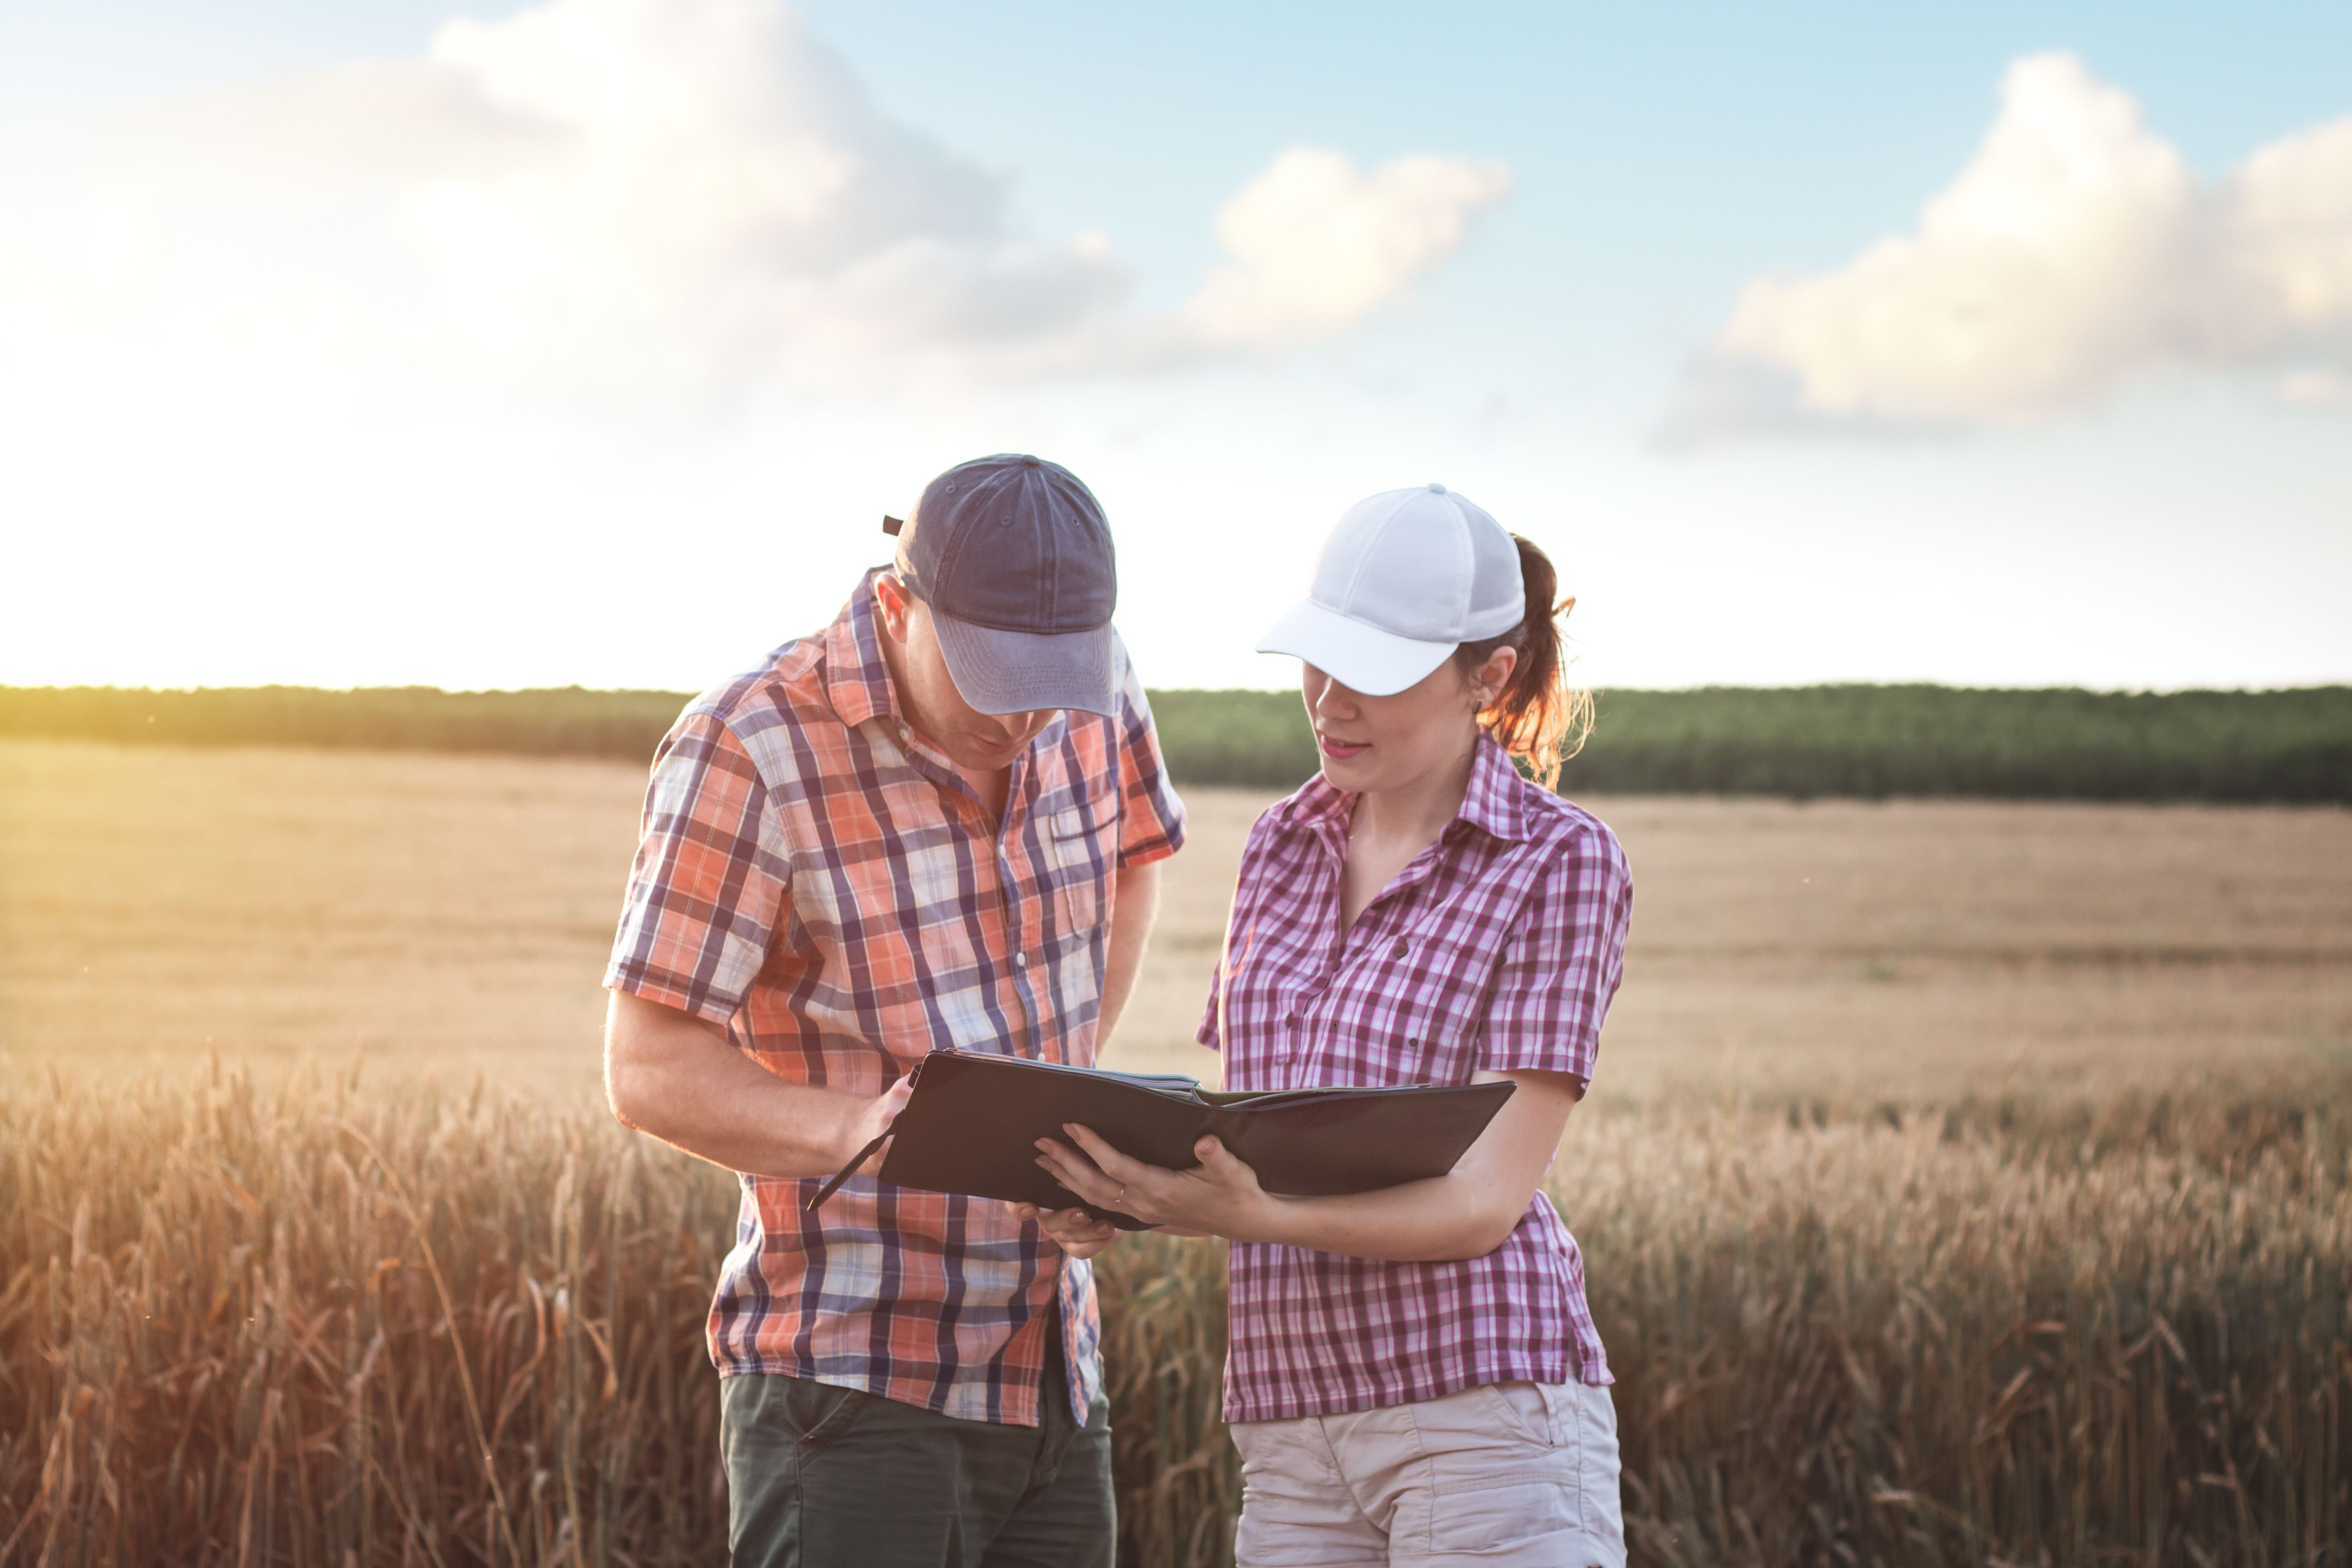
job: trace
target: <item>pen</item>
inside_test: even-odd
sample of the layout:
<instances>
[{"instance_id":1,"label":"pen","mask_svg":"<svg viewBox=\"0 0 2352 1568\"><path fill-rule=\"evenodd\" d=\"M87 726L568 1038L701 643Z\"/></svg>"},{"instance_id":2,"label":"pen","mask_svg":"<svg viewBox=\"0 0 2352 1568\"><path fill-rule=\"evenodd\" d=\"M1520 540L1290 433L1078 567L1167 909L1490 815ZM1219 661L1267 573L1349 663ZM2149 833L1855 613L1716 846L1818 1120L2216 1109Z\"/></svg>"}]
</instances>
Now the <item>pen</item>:
<instances>
[{"instance_id":1,"label":"pen","mask_svg":"<svg viewBox=\"0 0 2352 1568\"><path fill-rule=\"evenodd\" d=\"M805 1212L813 1212L850 1179L862 1164L879 1150L890 1134L886 1131L866 1144L809 1200L805 1206Z\"/></svg>"}]
</instances>

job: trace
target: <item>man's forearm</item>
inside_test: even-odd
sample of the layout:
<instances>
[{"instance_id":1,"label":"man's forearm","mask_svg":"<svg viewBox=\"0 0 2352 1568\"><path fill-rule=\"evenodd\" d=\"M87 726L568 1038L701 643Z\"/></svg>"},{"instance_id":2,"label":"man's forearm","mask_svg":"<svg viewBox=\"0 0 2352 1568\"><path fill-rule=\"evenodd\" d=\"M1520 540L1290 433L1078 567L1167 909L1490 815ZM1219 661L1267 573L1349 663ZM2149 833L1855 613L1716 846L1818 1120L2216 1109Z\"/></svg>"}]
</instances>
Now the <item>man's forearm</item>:
<instances>
[{"instance_id":1,"label":"man's forearm","mask_svg":"<svg viewBox=\"0 0 2352 1568\"><path fill-rule=\"evenodd\" d=\"M875 1102L863 1097L781 1079L734 1047L718 1027L674 1009L616 991L612 996L606 1039L606 1082L613 1111L625 1124L730 1170L788 1178L832 1175L872 1134L862 1126Z\"/></svg>"},{"instance_id":2,"label":"man's forearm","mask_svg":"<svg viewBox=\"0 0 2352 1568\"><path fill-rule=\"evenodd\" d=\"M828 1177L886 1126L897 1108L892 1094L872 1099L779 1079L734 1047L719 1026L678 1010L619 991L612 993L606 1037L606 1086L611 1109L625 1124L730 1170L786 1178ZM1160 867L1155 863L1118 873L1109 932L1097 1038L1108 1037L1132 991L1160 900Z\"/></svg>"},{"instance_id":3,"label":"man's forearm","mask_svg":"<svg viewBox=\"0 0 2352 1568\"><path fill-rule=\"evenodd\" d=\"M1156 861L1117 872L1097 1040L1107 1042L1133 989L1152 926L1157 920L1163 861Z\"/></svg>"}]
</instances>

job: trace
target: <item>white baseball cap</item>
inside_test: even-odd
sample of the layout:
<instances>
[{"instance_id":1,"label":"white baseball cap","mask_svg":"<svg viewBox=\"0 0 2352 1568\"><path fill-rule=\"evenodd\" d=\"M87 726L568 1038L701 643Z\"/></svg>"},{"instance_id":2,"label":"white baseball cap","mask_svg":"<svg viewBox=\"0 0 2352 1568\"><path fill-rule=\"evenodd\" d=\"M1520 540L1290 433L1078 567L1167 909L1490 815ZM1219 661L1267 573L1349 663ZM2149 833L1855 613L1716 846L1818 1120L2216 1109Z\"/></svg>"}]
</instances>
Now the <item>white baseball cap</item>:
<instances>
[{"instance_id":1,"label":"white baseball cap","mask_svg":"<svg viewBox=\"0 0 2352 1568\"><path fill-rule=\"evenodd\" d=\"M1259 642L1256 651L1297 656L1365 696L1386 696L1403 690L1433 673L1460 645L1501 636L1525 619L1525 590L1516 542L1491 515L1440 483L1374 495L1349 509L1323 545L1309 596L1288 611Z\"/></svg>"}]
</instances>

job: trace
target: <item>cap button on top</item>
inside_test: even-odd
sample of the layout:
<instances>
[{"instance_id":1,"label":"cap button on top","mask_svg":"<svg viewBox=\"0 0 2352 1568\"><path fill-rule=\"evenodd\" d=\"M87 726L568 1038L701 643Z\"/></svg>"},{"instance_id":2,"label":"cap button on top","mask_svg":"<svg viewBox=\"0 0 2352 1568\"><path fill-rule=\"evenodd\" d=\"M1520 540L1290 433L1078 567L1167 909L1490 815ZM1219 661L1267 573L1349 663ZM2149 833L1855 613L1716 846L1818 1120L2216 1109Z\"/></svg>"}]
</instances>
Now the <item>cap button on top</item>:
<instances>
[{"instance_id":1,"label":"cap button on top","mask_svg":"<svg viewBox=\"0 0 2352 1568\"><path fill-rule=\"evenodd\" d=\"M1441 483L1433 482L1427 485L1427 489L1432 493L1441 495L1446 493L1446 487Z\"/></svg>"}]
</instances>

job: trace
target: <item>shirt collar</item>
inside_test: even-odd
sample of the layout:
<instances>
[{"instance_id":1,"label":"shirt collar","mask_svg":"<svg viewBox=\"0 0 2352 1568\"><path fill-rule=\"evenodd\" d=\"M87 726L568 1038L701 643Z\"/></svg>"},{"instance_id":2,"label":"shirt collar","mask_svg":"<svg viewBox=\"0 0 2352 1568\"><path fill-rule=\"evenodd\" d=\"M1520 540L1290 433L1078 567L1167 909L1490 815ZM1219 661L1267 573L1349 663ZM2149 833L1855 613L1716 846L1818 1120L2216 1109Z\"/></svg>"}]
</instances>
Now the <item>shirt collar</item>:
<instances>
[{"instance_id":1,"label":"shirt collar","mask_svg":"<svg viewBox=\"0 0 2352 1568\"><path fill-rule=\"evenodd\" d=\"M1502 747L1488 735L1480 735L1465 798L1454 820L1477 828L1500 841L1517 841L1528 837L1526 804L1520 792L1528 787ZM1356 796L1335 788L1319 771L1292 796L1286 807L1286 821L1302 827L1327 821L1343 830Z\"/></svg>"},{"instance_id":2,"label":"shirt collar","mask_svg":"<svg viewBox=\"0 0 2352 1568\"><path fill-rule=\"evenodd\" d=\"M869 569L845 605L824 633L826 693L838 718L852 729L875 718L900 719L895 691L874 619L873 584L884 568Z\"/></svg>"},{"instance_id":3,"label":"shirt collar","mask_svg":"<svg viewBox=\"0 0 2352 1568\"><path fill-rule=\"evenodd\" d=\"M1481 734L1465 799L1456 817L1503 841L1517 841L1528 837L1526 790L1529 787L1504 749L1490 735Z\"/></svg>"}]
</instances>

